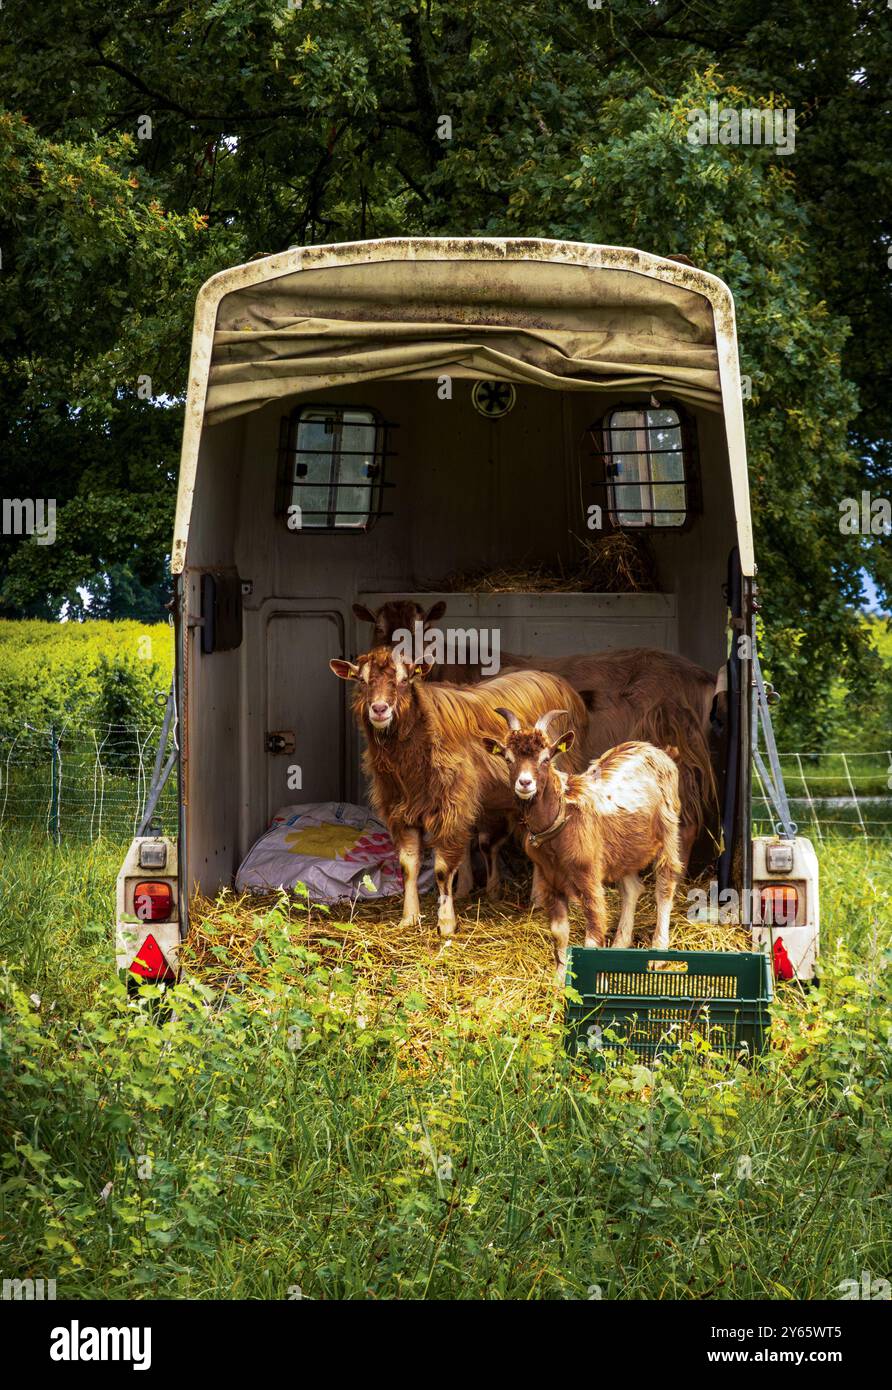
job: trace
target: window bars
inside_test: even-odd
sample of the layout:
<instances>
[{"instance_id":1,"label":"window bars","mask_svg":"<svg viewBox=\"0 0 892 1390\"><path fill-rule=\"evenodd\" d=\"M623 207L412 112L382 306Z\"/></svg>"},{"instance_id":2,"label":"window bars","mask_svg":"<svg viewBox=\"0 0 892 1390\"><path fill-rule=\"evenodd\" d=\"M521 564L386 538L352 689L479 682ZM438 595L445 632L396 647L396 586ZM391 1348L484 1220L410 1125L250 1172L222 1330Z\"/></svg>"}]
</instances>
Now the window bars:
<instances>
[{"instance_id":1,"label":"window bars","mask_svg":"<svg viewBox=\"0 0 892 1390\"><path fill-rule=\"evenodd\" d=\"M385 478L385 461L394 454L388 447L388 434L395 426L369 407L304 404L281 421L279 448L279 482L275 512L285 516L290 530L343 531L367 531L378 517L393 514L382 511L383 490L395 486Z\"/></svg>"},{"instance_id":2,"label":"window bars","mask_svg":"<svg viewBox=\"0 0 892 1390\"><path fill-rule=\"evenodd\" d=\"M592 483L605 497L605 509L614 527L623 528L656 527L682 529L697 509L696 478L696 434L693 422L680 408L654 405L647 407L635 405L617 407L588 432L594 446L591 456L600 459L605 477Z\"/></svg>"}]
</instances>

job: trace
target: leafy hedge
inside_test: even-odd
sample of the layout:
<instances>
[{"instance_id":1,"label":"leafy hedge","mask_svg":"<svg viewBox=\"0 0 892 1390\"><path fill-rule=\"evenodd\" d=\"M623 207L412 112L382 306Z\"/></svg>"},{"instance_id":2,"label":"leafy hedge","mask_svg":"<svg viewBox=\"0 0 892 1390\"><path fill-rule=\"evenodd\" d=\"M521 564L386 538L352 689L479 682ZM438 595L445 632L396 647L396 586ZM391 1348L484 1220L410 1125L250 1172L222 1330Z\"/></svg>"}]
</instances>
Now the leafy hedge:
<instances>
[{"instance_id":1,"label":"leafy hedge","mask_svg":"<svg viewBox=\"0 0 892 1390\"><path fill-rule=\"evenodd\" d=\"M71 725L96 725L119 724L144 727L159 723L161 713L155 693L169 688L173 665L173 630L165 623L143 624L133 621L71 623L25 620L0 622L0 729L19 729L26 722L43 729L53 723Z\"/></svg>"}]
</instances>

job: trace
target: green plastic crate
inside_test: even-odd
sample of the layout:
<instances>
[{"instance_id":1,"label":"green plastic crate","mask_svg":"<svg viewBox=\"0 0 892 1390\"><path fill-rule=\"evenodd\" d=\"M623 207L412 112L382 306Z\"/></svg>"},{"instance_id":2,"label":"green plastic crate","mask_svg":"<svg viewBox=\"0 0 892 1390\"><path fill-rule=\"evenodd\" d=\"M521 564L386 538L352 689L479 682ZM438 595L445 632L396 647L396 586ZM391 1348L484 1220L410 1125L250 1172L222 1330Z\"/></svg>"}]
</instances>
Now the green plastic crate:
<instances>
[{"instance_id":1,"label":"green plastic crate","mask_svg":"<svg viewBox=\"0 0 892 1390\"><path fill-rule=\"evenodd\" d=\"M619 1053L624 1043L648 1062L662 1053L673 1052L694 1031L708 1037L715 1050L735 1054L745 1048L751 1056L765 1048L770 1026L769 1006L774 994L769 956L753 952L660 951L571 947L568 960L567 983L581 995L582 1003L566 1000L566 1046L571 1055L588 1055L602 1067L611 1052Z\"/></svg>"}]
</instances>

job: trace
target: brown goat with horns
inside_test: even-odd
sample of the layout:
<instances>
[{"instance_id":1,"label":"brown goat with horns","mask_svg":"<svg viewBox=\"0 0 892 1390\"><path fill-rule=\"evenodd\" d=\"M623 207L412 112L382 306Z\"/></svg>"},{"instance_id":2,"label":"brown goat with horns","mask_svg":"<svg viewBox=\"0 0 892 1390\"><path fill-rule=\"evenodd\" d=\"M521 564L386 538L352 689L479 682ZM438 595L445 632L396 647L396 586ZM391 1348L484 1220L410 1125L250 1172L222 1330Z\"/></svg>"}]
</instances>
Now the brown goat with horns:
<instances>
[{"instance_id":1,"label":"brown goat with horns","mask_svg":"<svg viewBox=\"0 0 892 1390\"><path fill-rule=\"evenodd\" d=\"M709 743L709 722L716 682L713 675L680 655L657 649L634 648L558 657L540 657L501 651L501 670L537 669L562 678L579 693L590 713L585 756L591 759L628 740L649 742L657 746L675 745L680 749L679 767L681 859L687 864L695 840L706 823L714 830L717 796ZM352 605L355 618L373 624L375 645L392 644L397 631L426 631L444 616L447 604L439 600L426 611L413 600L392 600L374 612L359 603ZM481 680L480 663L432 667L429 679L472 684ZM497 884L497 870L491 880Z\"/></svg>"},{"instance_id":2,"label":"brown goat with horns","mask_svg":"<svg viewBox=\"0 0 892 1390\"><path fill-rule=\"evenodd\" d=\"M350 662L339 658L330 662L331 670L342 679L356 681L353 712L367 739L362 768L370 778L372 804L385 821L396 848L404 878L403 926L420 920L418 881L423 836L434 849L434 866L439 895L438 925L441 936L450 937L455 929L453 895L456 872L467 851L472 827L508 816L515 807L507 767L487 756L478 735L501 730L497 708L508 699L532 723L560 704L582 746L588 717L580 697L561 679L534 671L519 672L470 687L425 684L427 663L406 663L389 647L380 647Z\"/></svg>"},{"instance_id":3,"label":"brown goat with horns","mask_svg":"<svg viewBox=\"0 0 892 1390\"><path fill-rule=\"evenodd\" d=\"M568 904L572 897L581 901L586 921L585 946L603 947L606 920L605 879L620 884L621 914L613 946L631 946L636 903L643 887L638 872L653 863L656 869L657 922L652 947L667 950L669 943L669 922L676 883L680 876L678 771L670 749L665 751L645 742L627 742L609 750L584 771L574 775L556 770L554 757L569 751L576 739L573 727L550 743L547 733L549 720L564 711L553 711L527 728L509 708L498 709L510 732L498 739L485 734L481 741L488 752L507 764L518 805L526 853L533 862L538 897L547 912L553 939L559 981L564 979L569 938Z\"/></svg>"}]
</instances>

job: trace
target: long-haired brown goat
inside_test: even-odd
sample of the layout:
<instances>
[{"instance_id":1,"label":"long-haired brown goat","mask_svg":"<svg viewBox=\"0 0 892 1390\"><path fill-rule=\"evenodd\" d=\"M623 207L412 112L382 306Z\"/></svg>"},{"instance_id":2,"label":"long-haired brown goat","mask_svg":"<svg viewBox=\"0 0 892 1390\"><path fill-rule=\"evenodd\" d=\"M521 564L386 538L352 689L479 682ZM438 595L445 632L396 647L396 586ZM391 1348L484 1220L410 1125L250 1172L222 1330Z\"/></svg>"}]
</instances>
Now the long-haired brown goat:
<instances>
[{"instance_id":1,"label":"long-haired brown goat","mask_svg":"<svg viewBox=\"0 0 892 1390\"><path fill-rule=\"evenodd\" d=\"M681 857L686 865L696 838L706 824L715 828L718 801L709 743L711 709L716 685L715 676L685 657L658 649L633 648L558 657L538 657L502 651L500 657L502 671L537 669L560 677L579 692L590 712L585 757L594 758L625 741L644 741L659 746L673 745L679 749L679 782L681 806ZM425 632L443 617L447 606L441 599L426 611L413 600L389 600L374 613L359 603L353 605L354 616L373 625L375 645L393 643L395 632ZM429 679L473 683L481 680L481 663L433 667Z\"/></svg>"},{"instance_id":2,"label":"long-haired brown goat","mask_svg":"<svg viewBox=\"0 0 892 1390\"><path fill-rule=\"evenodd\" d=\"M508 733L498 738L486 734L480 739L486 750L507 765L520 816L524 847L534 866L538 897L549 916L559 980L564 976L569 935L568 905L571 898L580 899L586 922L585 946L603 947L606 921L605 880L620 884L621 912L613 946L631 946L636 904L642 888L639 871L654 863L656 870L657 921L652 944L655 949L668 949L670 916L676 883L683 869L679 857L679 814L678 773L672 754L647 743L627 742L609 750L583 772L570 776L554 767L555 756L568 752L576 740L573 727L550 742L548 720L563 711L553 711L530 728L509 708L498 710L508 725Z\"/></svg>"},{"instance_id":3,"label":"long-haired brown goat","mask_svg":"<svg viewBox=\"0 0 892 1390\"><path fill-rule=\"evenodd\" d=\"M433 848L435 874L439 895L438 924L441 936L452 936L455 926L453 895L456 872L467 850L473 826L510 816L515 806L507 766L488 756L479 739L479 732L497 733L502 728L498 708L509 700L530 724L557 706L563 708L581 747L588 723L585 708L577 694L561 679L533 671L502 676L476 686L426 685L424 678L430 672L426 663L407 663L390 647L380 647L350 662L339 658L328 663L336 676L357 682L352 710L367 739L362 767L370 779L372 805L385 821L396 848L404 878L403 926L421 919L417 884L423 836Z\"/></svg>"}]
</instances>

